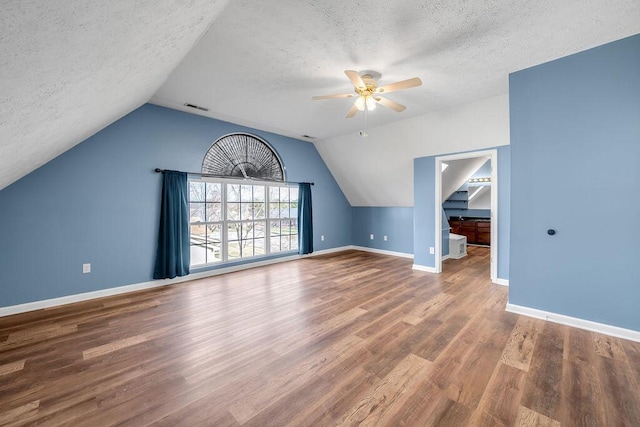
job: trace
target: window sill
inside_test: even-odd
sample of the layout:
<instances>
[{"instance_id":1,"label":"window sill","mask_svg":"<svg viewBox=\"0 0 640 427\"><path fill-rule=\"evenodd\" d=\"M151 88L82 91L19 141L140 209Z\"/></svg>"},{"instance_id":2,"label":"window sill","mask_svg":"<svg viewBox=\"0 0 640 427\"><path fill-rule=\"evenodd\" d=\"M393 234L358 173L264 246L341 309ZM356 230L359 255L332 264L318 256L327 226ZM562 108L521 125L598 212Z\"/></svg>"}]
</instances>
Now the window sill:
<instances>
[{"instance_id":1,"label":"window sill","mask_svg":"<svg viewBox=\"0 0 640 427\"><path fill-rule=\"evenodd\" d=\"M286 251L264 255L243 258L239 258L223 262L221 261L212 263L193 265L189 267L193 271L206 270L214 268L222 268L237 265L239 265L266 260L299 254L297 250L293 250L291 251Z\"/></svg>"}]
</instances>

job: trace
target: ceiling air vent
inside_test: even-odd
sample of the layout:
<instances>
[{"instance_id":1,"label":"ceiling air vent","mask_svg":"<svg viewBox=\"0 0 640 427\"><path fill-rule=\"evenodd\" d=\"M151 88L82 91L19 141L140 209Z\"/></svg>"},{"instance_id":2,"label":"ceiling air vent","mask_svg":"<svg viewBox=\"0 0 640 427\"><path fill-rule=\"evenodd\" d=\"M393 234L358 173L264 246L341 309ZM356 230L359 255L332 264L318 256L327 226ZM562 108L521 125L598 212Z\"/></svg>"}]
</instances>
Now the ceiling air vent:
<instances>
[{"instance_id":1,"label":"ceiling air vent","mask_svg":"<svg viewBox=\"0 0 640 427\"><path fill-rule=\"evenodd\" d=\"M203 111L209 111L209 109L207 108L196 105L189 103L185 103L184 106L195 109Z\"/></svg>"}]
</instances>

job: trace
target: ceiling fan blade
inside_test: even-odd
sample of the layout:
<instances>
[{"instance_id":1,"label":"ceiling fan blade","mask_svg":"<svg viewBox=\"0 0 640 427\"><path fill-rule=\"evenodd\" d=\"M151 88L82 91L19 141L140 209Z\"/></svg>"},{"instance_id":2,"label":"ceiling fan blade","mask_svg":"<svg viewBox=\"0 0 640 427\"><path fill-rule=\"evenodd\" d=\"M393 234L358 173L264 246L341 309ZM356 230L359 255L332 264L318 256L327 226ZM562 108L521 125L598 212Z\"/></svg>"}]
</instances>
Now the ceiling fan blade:
<instances>
[{"instance_id":1,"label":"ceiling fan blade","mask_svg":"<svg viewBox=\"0 0 640 427\"><path fill-rule=\"evenodd\" d=\"M345 70L345 73L352 83L356 88L366 88L366 86L361 77L356 71L352 70Z\"/></svg>"},{"instance_id":2,"label":"ceiling fan blade","mask_svg":"<svg viewBox=\"0 0 640 427\"><path fill-rule=\"evenodd\" d=\"M354 104L348 112L346 116L346 118L351 118L355 116L358 111L358 109Z\"/></svg>"},{"instance_id":3,"label":"ceiling fan blade","mask_svg":"<svg viewBox=\"0 0 640 427\"><path fill-rule=\"evenodd\" d=\"M401 112L405 110L406 108L405 106L394 101L388 100L390 99L380 97L376 97L375 100L379 103L385 107L389 108L397 112Z\"/></svg>"},{"instance_id":4,"label":"ceiling fan blade","mask_svg":"<svg viewBox=\"0 0 640 427\"><path fill-rule=\"evenodd\" d=\"M332 99L335 98L347 98L357 96L354 94L334 94L334 95L314 96L313 95L312 100Z\"/></svg>"},{"instance_id":5,"label":"ceiling fan blade","mask_svg":"<svg viewBox=\"0 0 640 427\"><path fill-rule=\"evenodd\" d=\"M421 86L422 84L421 79L417 77L393 83L383 86L379 87L377 91L379 93L387 93L395 91Z\"/></svg>"}]
</instances>

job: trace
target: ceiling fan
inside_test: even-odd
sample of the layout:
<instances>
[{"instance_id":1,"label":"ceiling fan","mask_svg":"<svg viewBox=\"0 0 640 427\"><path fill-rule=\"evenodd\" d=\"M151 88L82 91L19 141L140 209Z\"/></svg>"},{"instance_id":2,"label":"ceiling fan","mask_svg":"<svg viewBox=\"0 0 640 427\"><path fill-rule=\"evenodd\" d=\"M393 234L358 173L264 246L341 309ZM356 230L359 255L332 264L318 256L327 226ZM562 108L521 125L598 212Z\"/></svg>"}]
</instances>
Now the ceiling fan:
<instances>
[{"instance_id":1,"label":"ceiling fan","mask_svg":"<svg viewBox=\"0 0 640 427\"><path fill-rule=\"evenodd\" d=\"M378 103L397 112L401 112L405 110L405 106L396 102L380 96L379 95L410 88L417 87L422 85L422 81L416 77L382 86L378 86L377 82L371 74L365 74L360 76L358 72L351 70L345 70L345 73L350 80L354 87L354 93L317 96L312 97L313 100L329 99L334 98L344 98L357 97L354 104L348 112L345 118L351 118L355 116L358 111L370 111L374 109Z\"/></svg>"}]
</instances>

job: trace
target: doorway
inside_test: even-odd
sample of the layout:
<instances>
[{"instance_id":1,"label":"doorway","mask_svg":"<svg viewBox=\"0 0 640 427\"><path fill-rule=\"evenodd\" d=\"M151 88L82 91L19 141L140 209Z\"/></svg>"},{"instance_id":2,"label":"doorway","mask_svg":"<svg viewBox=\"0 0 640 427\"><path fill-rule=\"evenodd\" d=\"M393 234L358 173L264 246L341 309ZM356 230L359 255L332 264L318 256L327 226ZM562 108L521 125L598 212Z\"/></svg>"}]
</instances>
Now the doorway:
<instances>
[{"instance_id":1,"label":"doorway","mask_svg":"<svg viewBox=\"0 0 640 427\"><path fill-rule=\"evenodd\" d=\"M435 245L435 273L442 273L443 233L443 224L446 218L443 218L443 163L467 159L479 159L486 158L490 160L491 168L491 173L490 198L491 198L489 219L490 223L490 278L493 283L497 283L498 239L498 175L497 150L493 149L474 152L449 155L436 157L435 162Z\"/></svg>"}]
</instances>

